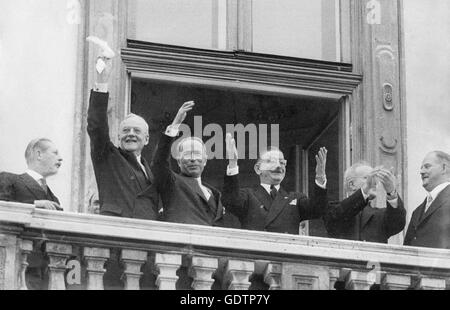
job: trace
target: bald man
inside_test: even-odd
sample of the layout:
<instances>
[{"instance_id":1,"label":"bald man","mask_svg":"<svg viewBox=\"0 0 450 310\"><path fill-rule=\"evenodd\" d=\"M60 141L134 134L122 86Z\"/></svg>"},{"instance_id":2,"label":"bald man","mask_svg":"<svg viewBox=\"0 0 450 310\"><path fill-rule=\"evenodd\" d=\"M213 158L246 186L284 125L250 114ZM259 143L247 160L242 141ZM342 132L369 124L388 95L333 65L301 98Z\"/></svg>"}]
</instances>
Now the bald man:
<instances>
[{"instance_id":1,"label":"bald man","mask_svg":"<svg viewBox=\"0 0 450 310\"><path fill-rule=\"evenodd\" d=\"M426 155L421 166L420 173L423 187L426 191L427 197L419 207L413 212L405 238L404 245L423 247L450 249L450 154L440 151L435 151Z\"/></svg>"},{"instance_id":2,"label":"bald man","mask_svg":"<svg viewBox=\"0 0 450 310\"><path fill-rule=\"evenodd\" d=\"M311 200L305 193L287 192L281 185L286 173L287 162L284 158L284 154L277 148L271 148L262 152L254 167L255 173L259 176L260 184L250 188L240 188L239 177L238 157L235 140L227 133L226 146L229 163L225 177L222 201L226 209L239 218L243 229L293 234L299 234L299 224L303 221L322 217L327 205L326 174L325 175L327 149L322 147L316 157L316 180Z\"/></svg>"},{"instance_id":3,"label":"bald man","mask_svg":"<svg viewBox=\"0 0 450 310\"><path fill-rule=\"evenodd\" d=\"M120 124L118 137L119 143L118 148L112 143L109 134L108 116L107 115L109 94L108 93L108 82L111 71L111 59L100 57L106 64L105 69L97 73L95 89L91 91L90 102L88 112L88 124L87 129L91 142L91 156L99 193L100 214L102 215L156 220L158 216L158 197L156 189L152 186L153 182L153 176L149 165L142 155L142 150L149 142L149 126L143 118L133 114L128 115Z\"/></svg>"},{"instance_id":4,"label":"bald man","mask_svg":"<svg viewBox=\"0 0 450 310\"><path fill-rule=\"evenodd\" d=\"M205 146L201 139L191 137L181 140L176 147L176 158L180 171L179 175L170 169L171 146L179 132L178 128L186 118L187 112L191 111L195 104L191 101L182 105L172 123L161 137L152 164L152 170L155 176L155 181L162 200L164 209L163 216L164 220L170 222L201 225L216 226L223 226L223 207L221 203L221 194L217 189L202 181L202 174L207 162L207 155Z\"/></svg>"}]
</instances>

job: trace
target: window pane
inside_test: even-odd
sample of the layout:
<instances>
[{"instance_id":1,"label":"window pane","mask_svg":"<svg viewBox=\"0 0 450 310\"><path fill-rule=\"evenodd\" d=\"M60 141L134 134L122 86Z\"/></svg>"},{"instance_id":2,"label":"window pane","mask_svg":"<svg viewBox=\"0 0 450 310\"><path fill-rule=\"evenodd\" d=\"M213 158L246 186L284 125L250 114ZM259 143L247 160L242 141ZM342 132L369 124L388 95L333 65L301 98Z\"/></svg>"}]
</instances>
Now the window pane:
<instances>
[{"instance_id":1,"label":"window pane","mask_svg":"<svg viewBox=\"0 0 450 310\"><path fill-rule=\"evenodd\" d=\"M321 60L334 61L340 61L338 38L339 30L339 23L337 23L336 12L339 12L338 1L334 0L279 0L275 1L271 0L258 0L253 2L252 6L253 32L253 51L255 52Z\"/></svg>"},{"instance_id":2,"label":"window pane","mask_svg":"<svg viewBox=\"0 0 450 310\"><path fill-rule=\"evenodd\" d=\"M226 24L224 25L226 18L226 0L144 0L129 0L129 17L128 38L151 42L193 47L204 48L219 48L225 41L223 37L226 35Z\"/></svg>"}]
</instances>

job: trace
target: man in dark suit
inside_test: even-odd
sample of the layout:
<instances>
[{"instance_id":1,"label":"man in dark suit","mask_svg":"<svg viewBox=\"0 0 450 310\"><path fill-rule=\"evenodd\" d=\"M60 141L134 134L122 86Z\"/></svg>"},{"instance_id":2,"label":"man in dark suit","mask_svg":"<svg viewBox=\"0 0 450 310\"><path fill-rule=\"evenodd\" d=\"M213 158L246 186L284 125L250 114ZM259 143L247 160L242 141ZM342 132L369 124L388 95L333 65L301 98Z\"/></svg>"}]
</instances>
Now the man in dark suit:
<instances>
[{"instance_id":1,"label":"man in dark suit","mask_svg":"<svg viewBox=\"0 0 450 310\"><path fill-rule=\"evenodd\" d=\"M24 174L19 175L4 172L0 174L0 200L30 204L36 205L34 207L50 210L62 210L58 199L49 188L47 184L47 178L57 173L62 163L62 159L57 149L50 139L40 138L31 141L28 145L25 152L25 157L28 168ZM37 246L37 251L31 253L28 257L28 266L26 274L27 286L29 289L38 290L47 288L48 277L44 255L41 251L39 242Z\"/></svg>"},{"instance_id":2,"label":"man in dark suit","mask_svg":"<svg viewBox=\"0 0 450 310\"><path fill-rule=\"evenodd\" d=\"M87 129L91 142L91 156L99 192L100 214L104 215L157 220L158 197L156 189L152 187L153 176L148 163L141 155L143 148L149 141L149 126L143 118L133 114L128 115L120 124L118 137L120 146L116 147L110 140L107 111L108 107L108 81L111 70L111 60L105 57L99 57L98 61L105 63L104 70L97 70L97 81L95 89L91 91L90 102L88 112L88 124Z\"/></svg>"},{"instance_id":3,"label":"man in dark suit","mask_svg":"<svg viewBox=\"0 0 450 310\"><path fill-rule=\"evenodd\" d=\"M347 198L340 202L330 203L329 207L324 217L325 225L330 237L335 238L372 242L387 243L390 237L399 233L404 229L406 218L406 211L403 206L403 203L396 190L394 177L390 171L383 169L374 169L365 163L358 163L347 169L344 175L345 184L347 191ZM376 180L380 181L387 193L387 200L384 204L385 208L377 208L375 204L374 198L376 198Z\"/></svg>"},{"instance_id":4,"label":"man in dark suit","mask_svg":"<svg viewBox=\"0 0 450 310\"><path fill-rule=\"evenodd\" d=\"M316 184L313 197L309 199L306 194L285 191L280 185L285 176L287 163L282 152L275 148L262 152L254 168L260 179L260 185L250 188L240 189L238 175L239 171L237 163L238 157L235 141L230 134L227 134L226 143L227 155L229 159L229 163L225 177L222 201L226 209L239 218L244 229L293 234L298 234L300 221L320 218L327 206L326 176L325 171L327 149L321 148L316 158Z\"/></svg>"},{"instance_id":5,"label":"man in dark suit","mask_svg":"<svg viewBox=\"0 0 450 310\"><path fill-rule=\"evenodd\" d=\"M173 172L170 167L171 148L172 144L179 132L179 127L185 119L188 111L192 110L195 103L191 101L183 104L172 123L161 137L152 164L152 170L155 176L155 180L163 203L163 217L165 221L172 222L190 224L214 226L221 226L223 221L223 207L221 203L221 195L219 191L210 185L202 181L201 176L207 162L207 155L205 146L201 139L190 137L183 139L177 144L175 158L177 159L180 170L180 174Z\"/></svg>"},{"instance_id":6,"label":"man in dark suit","mask_svg":"<svg viewBox=\"0 0 450 310\"><path fill-rule=\"evenodd\" d=\"M46 181L47 178L57 173L62 163L62 159L52 141L45 138L32 140L28 145L25 153L28 169L25 173L20 175L4 172L0 173L0 200L32 204L39 208L51 210L62 210L58 199L49 188Z\"/></svg>"},{"instance_id":7,"label":"man in dark suit","mask_svg":"<svg viewBox=\"0 0 450 310\"><path fill-rule=\"evenodd\" d=\"M427 197L423 203L413 212L404 241L404 245L414 246L450 249L450 155L441 151L435 151L428 154L423 161L420 172L422 180L422 185L427 192Z\"/></svg>"}]
</instances>

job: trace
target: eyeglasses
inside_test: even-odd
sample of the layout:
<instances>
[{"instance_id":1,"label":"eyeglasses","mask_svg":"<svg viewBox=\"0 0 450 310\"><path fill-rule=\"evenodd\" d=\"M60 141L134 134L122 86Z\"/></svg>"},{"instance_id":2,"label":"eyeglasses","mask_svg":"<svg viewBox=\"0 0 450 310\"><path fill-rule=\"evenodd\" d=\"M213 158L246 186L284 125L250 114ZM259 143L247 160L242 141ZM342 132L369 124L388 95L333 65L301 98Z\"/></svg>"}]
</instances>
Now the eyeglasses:
<instances>
[{"instance_id":1,"label":"eyeglasses","mask_svg":"<svg viewBox=\"0 0 450 310\"><path fill-rule=\"evenodd\" d=\"M273 159L266 159L261 161L264 163L265 163L273 165L277 165L278 163L283 166L286 166L287 164L287 160L283 159L277 159L271 158Z\"/></svg>"}]
</instances>

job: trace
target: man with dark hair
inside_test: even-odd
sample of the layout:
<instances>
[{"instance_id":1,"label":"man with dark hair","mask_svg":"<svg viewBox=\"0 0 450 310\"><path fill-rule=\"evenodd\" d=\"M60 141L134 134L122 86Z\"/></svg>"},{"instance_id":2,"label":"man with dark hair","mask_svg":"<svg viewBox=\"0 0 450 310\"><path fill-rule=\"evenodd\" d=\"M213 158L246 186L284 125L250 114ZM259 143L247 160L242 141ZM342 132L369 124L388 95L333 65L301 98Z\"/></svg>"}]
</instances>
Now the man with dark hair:
<instances>
[{"instance_id":1,"label":"man with dark hair","mask_svg":"<svg viewBox=\"0 0 450 310\"><path fill-rule=\"evenodd\" d=\"M223 225L223 207L221 203L221 193L209 184L203 182L201 178L202 174L207 162L207 155L205 145L201 139L194 137L189 137L181 140L176 147L176 157L180 170L180 174L173 172L170 167L171 146L179 132L179 127L184 120L188 112L194 107L195 103L191 101L182 105L172 123L161 137L156 151L152 165L152 170L155 176L155 180L162 199L164 208L163 217L165 221L171 222L200 225L219 226Z\"/></svg>"},{"instance_id":2,"label":"man with dark hair","mask_svg":"<svg viewBox=\"0 0 450 310\"><path fill-rule=\"evenodd\" d=\"M326 228L330 237L335 238L372 242L387 243L390 237L399 233L404 229L406 218L406 211L403 206L403 203L396 190L394 177L390 171L383 169L374 169L367 163L361 162L353 165L347 169L344 175L347 198L340 202L330 203L324 218ZM374 199L376 196L376 181L379 180L384 187L387 193L387 200L385 204L385 208L377 208Z\"/></svg>"},{"instance_id":3,"label":"man with dark hair","mask_svg":"<svg viewBox=\"0 0 450 310\"><path fill-rule=\"evenodd\" d=\"M47 178L57 173L62 163L62 159L51 140L44 138L39 138L31 141L28 145L25 152L25 157L28 168L26 172L20 175L4 172L0 173L0 200L32 204L39 208L51 210L62 210L58 199L49 188L47 184Z\"/></svg>"},{"instance_id":4,"label":"man with dark hair","mask_svg":"<svg viewBox=\"0 0 450 310\"><path fill-rule=\"evenodd\" d=\"M422 163L420 171L423 187L427 193L427 197L421 205L413 212L405 238L404 245L426 247L450 249L450 155L441 151L435 151L426 155Z\"/></svg>"},{"instance_id":5,"label":"man with dark hair","mask_svg":"<svg viewBox=\"0 0 450 310\"><path fill-rule=\"evenodd\" d=\"M222 202L227 210L228 210L240 219L243 229L294 234L299 234L299 225L301 221L320 218L323 214L327 205L326 176L325 172L327 149L322 147L316 157L316 184L313 197L309 199L306 194L285 191L280 185L285 176L287 162L282 152L277 148L271 148L261 153L254 169L260 180L260 184L252 188L240 188L238 176L239 170L237 163L238 157L235 141L230 134L226 136L226 147L229 163L225 178Z\"/></svg>"},{"instance_id":6,"label":"man with dark hair","mask_svg":"<svg viewBox=\"0 0 450 310\"><path fill-rule=\"evenodd\" d=\"M87 129L91 142L91 156L99 193L100 214L104 215L155 220L158 216L158 197L156 188L152 187L153 176L148 163L141 155L143 149L149 142L149 126L143 118L133 114L128 115L120 124L118 137L120 146L116 147L111 141L109 134L109 129L107 112L108 108L108 82L111 70L111 60L105 57L99 57L98 61L105 64L103 70L97 73L95 89L91 91L90 102L88 112Z\"/></svg>"}]
</instances>

